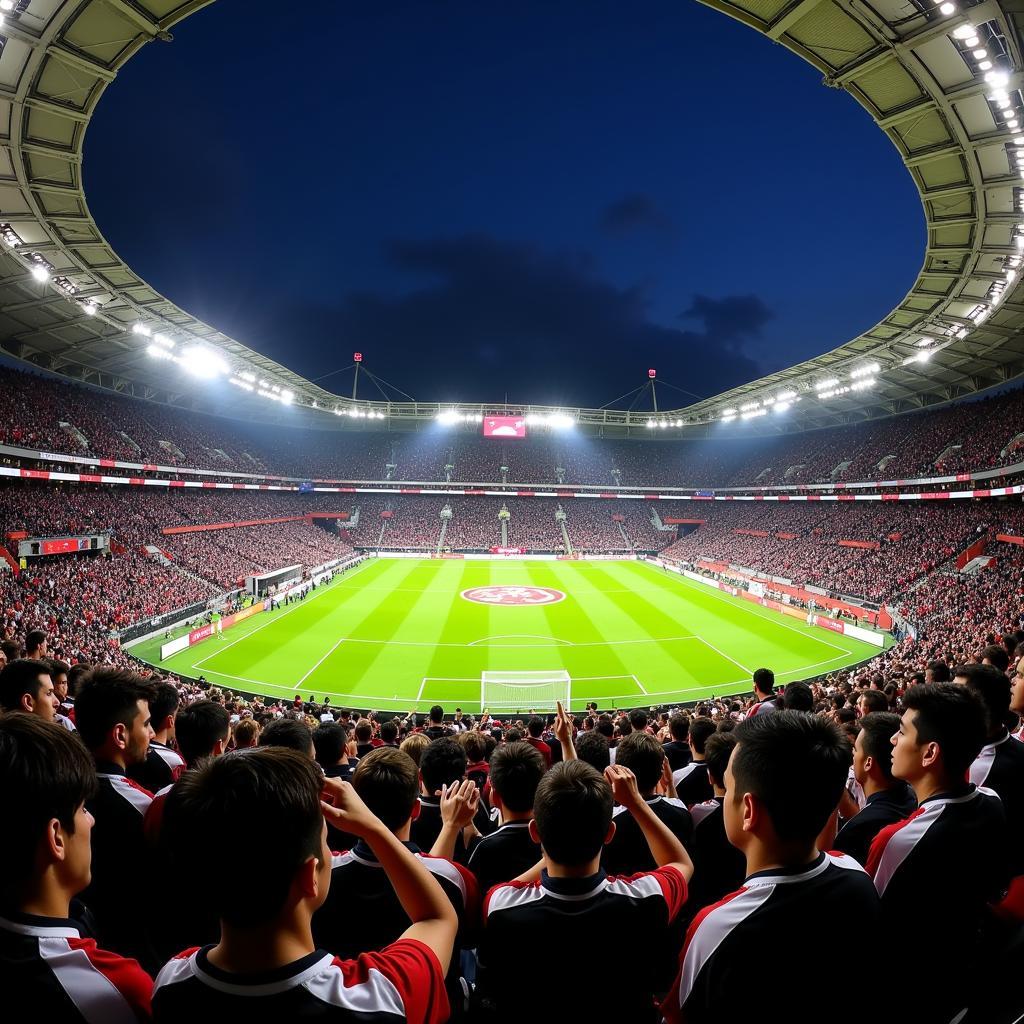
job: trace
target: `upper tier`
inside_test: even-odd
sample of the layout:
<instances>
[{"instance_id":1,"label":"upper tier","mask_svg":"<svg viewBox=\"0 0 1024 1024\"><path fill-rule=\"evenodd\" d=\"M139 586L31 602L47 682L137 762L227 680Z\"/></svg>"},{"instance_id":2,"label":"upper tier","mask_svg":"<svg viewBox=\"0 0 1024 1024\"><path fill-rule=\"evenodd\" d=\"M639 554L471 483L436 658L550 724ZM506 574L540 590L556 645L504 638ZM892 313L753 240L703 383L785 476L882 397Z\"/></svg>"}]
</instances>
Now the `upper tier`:
<instances>
[{"instance_id":1,"label":"upper tier","mask_svg":"<svg viewBox=\"0 0 1024 1024\"><path fill-rule=\"evenodd\" d=\"M1024 390L908 416L797 435L742 439L624 441L564 435L515 441L485 439L472 432L435 425L416 434L274 428L199 415L0 367L0 444L48 452L260 476L356 480L657 487L760 487L930 477L987 470L1021 462L1024 443Z\"/></svg>"}]
</instances>

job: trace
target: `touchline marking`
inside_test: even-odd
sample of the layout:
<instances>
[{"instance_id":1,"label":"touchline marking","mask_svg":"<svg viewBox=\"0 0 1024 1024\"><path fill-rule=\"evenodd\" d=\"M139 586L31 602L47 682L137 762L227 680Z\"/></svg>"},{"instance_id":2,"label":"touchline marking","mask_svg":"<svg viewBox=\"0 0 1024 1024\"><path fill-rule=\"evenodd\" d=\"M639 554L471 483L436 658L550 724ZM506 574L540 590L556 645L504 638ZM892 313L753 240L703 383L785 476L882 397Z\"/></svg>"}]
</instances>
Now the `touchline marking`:
<instances>
[{"instance_id":1,"label":"touchline marking","mask_svg":"<svg viewBox=\"0 0 1024 1024\"><path fill-rule=\"evenodd\" d=\"M464 648L480 645L495 648L527 649L540 648L549 648L560 645L577 647L614 646L665 643L680 641L700 640L700 636L692 635L674 637L638 639L611 641L574 642L552 638L556 643L538 644L489 644L485 642L491 638L483 638L466 643L450 642L381 640L350 637L345 638L347 642L354 643L373 644L393 646L407 646L436 648L441 647Z\"/></svg>"},{"instance_id":2,"label":"touchline marking","mask_svg":"<svg viewBox=\"0 0 1024 1024\"><path fill-rule=\"evenodd\" d=\"M752 607L747 607L749 602L734 604L728 598L724 597L718 592L712 592L711 588L701 586L698 590L696 583L676 573L669 574L681 581L693 592L700 593L725 603L731 607L743 610L758 618L794 632L840 651L847 655L852 655L851 651L840 646L820 638L818 635L805 632L782 621L778 621L773 617L761 614ZM650 563L639 563L646 565L654 571Z\"/></svg>"},{"instance_id":3,"label":"touchline marking","mask_svg":"<svg viewBox=\"0 0 1024 1024\"><path fill-rule=\"evenodd\" d=\"M301 678L296 685L297 689L301 688L301 684L341 645L346 639L341 637L330 649L324 656L320 658L312 668L304 675Z\"/></svg>"},{"instance_id":4,"label":"touchline marking","mask_svg":"<svg viewBox=\"0 0 1024 1024\"><path fill-rule=\"evenodd\" d=\"M703 644L723 658L729 661L746 672L752 672L752 670L732 657L726 654L717 647L701 637L700 639Z\"/></svg>"},{"instance_id":5,"label":"touchline marking","mask_svg":"<svg viewBox=\"0 0 1024 1024\"><path fill-rule=\"evenodd\" d=\"M197 668L241 641L250 637L265 627L286 617L293 612L336 588L328 586L307 601L300 602L281 614L274 616L267 621L227 644L219 647L211 654L192 664L192 668ZM365 559L352 574L344 578L349 579L360 571L365 566L371 564L372 559Z\"/></svg>"}]
</instances>

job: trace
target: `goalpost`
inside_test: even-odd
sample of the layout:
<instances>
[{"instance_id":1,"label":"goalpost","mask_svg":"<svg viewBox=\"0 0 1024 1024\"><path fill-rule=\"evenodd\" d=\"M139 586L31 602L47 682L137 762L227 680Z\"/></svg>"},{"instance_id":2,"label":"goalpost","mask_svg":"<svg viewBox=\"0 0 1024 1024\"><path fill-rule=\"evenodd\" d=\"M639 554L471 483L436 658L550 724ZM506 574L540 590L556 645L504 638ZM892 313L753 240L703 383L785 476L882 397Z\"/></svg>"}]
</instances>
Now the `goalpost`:
<instances>
[{"instance_id":1,"label":"goalpost","mask_svg":"<svg viewBox=\"0 0 1024 1024\"><path fill-rule=\"evenodd\" d=\"M568 671L482 671L481 676L481 709L508 711L543 710L554 711L558 700L568 710L571 694L571 681Z\"/></svg>"}]
</instances>

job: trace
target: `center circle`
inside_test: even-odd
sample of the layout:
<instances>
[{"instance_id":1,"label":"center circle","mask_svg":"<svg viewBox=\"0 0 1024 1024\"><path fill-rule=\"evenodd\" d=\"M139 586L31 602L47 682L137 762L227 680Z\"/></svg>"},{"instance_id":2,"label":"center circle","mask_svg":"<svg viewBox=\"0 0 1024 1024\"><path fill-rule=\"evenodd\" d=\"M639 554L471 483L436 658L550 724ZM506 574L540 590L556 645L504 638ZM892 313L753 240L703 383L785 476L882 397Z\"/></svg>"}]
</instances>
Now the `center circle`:
<instances>
[{"instance_id":1,"label":"center circle","mask_svg":"<svg viewBox=\"0 0 1024 1024\"><path fill-rule=\"evenodd\" d=\"M461 597L468 601L494 606L537 606L557 603L565 599L566 595L563 591L548 587L520 586L484 586L467 589L461 592Z\"/></svg>"}]
</instances>

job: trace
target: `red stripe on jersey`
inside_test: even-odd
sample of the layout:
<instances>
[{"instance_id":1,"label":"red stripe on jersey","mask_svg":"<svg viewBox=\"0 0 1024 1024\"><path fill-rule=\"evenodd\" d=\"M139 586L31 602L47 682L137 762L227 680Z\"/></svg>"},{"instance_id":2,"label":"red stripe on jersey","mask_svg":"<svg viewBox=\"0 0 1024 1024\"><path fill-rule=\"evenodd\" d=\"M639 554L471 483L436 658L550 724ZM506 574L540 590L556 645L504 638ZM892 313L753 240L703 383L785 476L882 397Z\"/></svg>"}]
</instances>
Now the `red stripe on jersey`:
<instances>
[{"instance_id":1,"label":"red stripe on jersey","mask_svg":"<svg viewBox=\"0 0 1024 1024\"><path fill-rule=\"evenodd\" d=\"M91 939L67 938L67 943L70 949L83 952L93 968L105 977L139 1015L147 1019L151 1016L152 979L135 960L124 958L114 953L97 948L95 941Z\"/></svg>"},{"instance_id":2,"label":"red stripe on jersey","mask_svg":"<svg viewBox=\"0 0 1024 1024\"><path fill-rule=\"evenodd\" d=\"M461 886L463 894L465 916L464 925L476 925L480 909L480 899L479 886L476 877L469 869L446 858L436 857L429 854L419 853L418 857L425 862L425 866L434 873L431 864L441 860L448 868L446 875L451 873L451 869L455 870L461 880Z\"/></svg>"},{"instance_id":3,"label":"red stripe on jersey","mask_svg":"<svg viewBox=\"0 0 1024 1024\"><path fill-rule=\"evenodd\" d=\"M197 947L191 947L175 955L172 959L175 960L183 960L188 959L198 952L201 947L195 946Z\"/></svg>"},{"instance_id":4,"label":"red stripe on jersey","mask_svg":"<svg viewBox=\"0 0 1024 1024\"><path fill-rule=\"evenodd\" d=\"M657 883L668 907L668 921L674 920L678 915L686 901L688 893L687 884L684 876L675 867L664 867L648 872L642 872L629 876L608 876L608 883L620 882L631 883L648 878L653 878Z\"/></svg>"},{"instance_id":5,"label":"red stripe on jersey","mask_svg":"<svg viewBox=\"0 0 1024 1024\"><path fill-rule=\"evenodd\" d=\"M541 884L539 880L529 882L513 880L514 881L499 883L491 887L484 898L482 910L482 916L485 921L490 911L490 906L491 900L497 890L502 889L513 888L518 890L539 889Z\"/></svg>"},{"instance_id":6,"label":"red stripe on jersey","mask_svg":"<svg viewBox=\"0 0 1024 1024\"><path fill-rule=\"evenodd\" d=\"M343 961L335 957L333 965L341 971L345 987L374 984L371 972L379 972L395 989L402 1003L408 1024L442 1024L450 1017L450 1008L445 988L444 977L440 962L431 948L421 941L410 939L401 939L378 952L362 954L355 960Z\"/></svg>"},{"instance_id":7,"label":"red stripe on jersey","mask_svg":"<svg viewBox=\"0 0 1024 1024\"><path fill-rule=\"evenodd\" d=\"M880 862L886 847L895 834L923 813L926 808L921 806L905 819L885 827L877 834L870 847L865 869L872 878L876 876Z\"/></svg>"}]
</instances>

